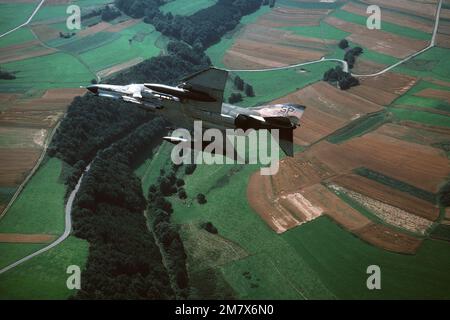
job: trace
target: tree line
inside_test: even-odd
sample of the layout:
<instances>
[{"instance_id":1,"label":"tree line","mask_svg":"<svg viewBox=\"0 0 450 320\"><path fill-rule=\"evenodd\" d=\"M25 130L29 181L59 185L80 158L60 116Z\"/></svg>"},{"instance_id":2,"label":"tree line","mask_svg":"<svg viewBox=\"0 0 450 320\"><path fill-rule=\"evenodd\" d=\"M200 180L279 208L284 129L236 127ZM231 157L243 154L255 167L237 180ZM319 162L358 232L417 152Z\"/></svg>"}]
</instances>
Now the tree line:
<instances>
[{"instance_id":1,"label":"tree line","mask_svg":"<svg viewBox=\"0 0 450 320\"><path fill-rule=\"evenodd\" d=\"M89 256L86 269L83 274L83 287L74 298L81 299L169 299L175 297L157 245L147 226L143 213L147 205L142 193L140 180L134 175L133 170L144 150L160 144L168 124L162 120L131 105L87 94L74 100L55 135L48 152L52 156L57 156L72 166L72 173L66 177L66 184L73 189L87 164L95 158L88 173L84 179L76 199L73 212L74 235L90 242ZM172 42L168 46L168 56L155 57L144 62L111 79L111 83L124 84L138 80L168 83L175 83L184 76L209 66L210 61L202 52L198 52L183 43ZM182 273L177 273L182 285ZM176 249L168 251L175 256ZM196 168L185 167L190 171Z\"/></svg>"},{"instance_id":2,"label":"tree line","mask_svg":"<svg viewBox=\"0 0 450 320\"><path fill-rule=\"evenodd\" d=\"M167 173L162 169L156 183L150 186L148 192L148 200L147 215L151 224L151 228L159 244L165 258L167 267L172 278L173 287L178 298L188 298L189 294L189 279L186 264L187 257L183 243L178 230L178 226L174 225L171 221L171 215L173 211L171 203L165 197L177 194L182 199L186 194L184 187L184 180L177 178L177 172L181 166L173 165L171 170Z\"/></svg>"},{"instance_id":3,"label":"tree line","mask_svg":"<svg viewBox=\"0 0 450 320\"><path fill-rule=\"evenodd\" d=\"M116 0L115 4L121 10L127 14L135 18L144 18L144 21L155 26L156 30L169 37L181 40L197 48L201 48L205 49L219 41L225 33L235 28L239 23L242 16L255 12L262 4L262 0L218 0L216 4L195 13L189 16L172 15L170 12L165 14L159 10L160 0L133 0L132 1Z\"/></svg>"}]
</instances>

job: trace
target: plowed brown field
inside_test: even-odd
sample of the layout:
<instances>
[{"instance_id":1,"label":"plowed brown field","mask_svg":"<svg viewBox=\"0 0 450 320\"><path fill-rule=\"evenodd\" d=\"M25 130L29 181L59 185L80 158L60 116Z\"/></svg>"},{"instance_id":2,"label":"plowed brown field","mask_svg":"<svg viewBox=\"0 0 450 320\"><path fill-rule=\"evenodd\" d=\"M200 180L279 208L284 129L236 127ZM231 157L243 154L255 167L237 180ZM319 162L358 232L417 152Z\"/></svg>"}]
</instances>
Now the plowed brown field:
<instances>
[{"instance_id":1,"label":"plowed brown field","mask_svg":"<svg viewBox=\"0 0 450 320\"><path fill-rule=\"evenodd\" d=\"M403 37L379 30L370 30L361 26L361 25L349 22L333 17L327 17L324 21L344 31L351 33L351 35L347 37L347 39L371 50L399 58L404 58L424 48L428 45L427 41L420 40Z\"/></svg>"}]
</instances>

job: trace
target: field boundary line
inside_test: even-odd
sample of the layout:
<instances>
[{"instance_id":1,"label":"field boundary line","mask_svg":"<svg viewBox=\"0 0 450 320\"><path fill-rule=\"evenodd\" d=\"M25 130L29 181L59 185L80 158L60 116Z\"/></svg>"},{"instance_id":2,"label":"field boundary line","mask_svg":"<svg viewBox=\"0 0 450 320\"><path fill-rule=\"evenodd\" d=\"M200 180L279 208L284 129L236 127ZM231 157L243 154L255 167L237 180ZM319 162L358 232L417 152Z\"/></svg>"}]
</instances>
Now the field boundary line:
<instances>
[{"instance_id":1,"label":"field boundary line","mask_svg":"<svg viewBox=\"0 0 450 320\"><path fill-rule=\"evenodd\" d=\"M41 1L35 9L31 15L26 22L0 35L0 39L1 38L23 27L29 24L34 17L37 13L43 4L44 4L45 0L41 0Z\"/></svg>"}]
</instances>

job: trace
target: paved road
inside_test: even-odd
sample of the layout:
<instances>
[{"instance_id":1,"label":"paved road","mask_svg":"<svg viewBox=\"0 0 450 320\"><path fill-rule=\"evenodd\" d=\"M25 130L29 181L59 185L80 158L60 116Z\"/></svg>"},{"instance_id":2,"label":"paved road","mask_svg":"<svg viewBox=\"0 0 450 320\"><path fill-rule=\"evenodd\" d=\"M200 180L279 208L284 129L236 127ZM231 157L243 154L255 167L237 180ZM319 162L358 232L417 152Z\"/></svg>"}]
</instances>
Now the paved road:
<instances>
[{"instance_id":1,"label":"paved road","mask_svg":"<svg viewBox=\"0 0 450 320\"><path fill-rule=\"evenodd\" d=\"M300 63L298 64L281 67L272 68L260 69L227 69L227 71L232 72L261 72L272 71L285 70L287 69L300 67L312 64L321 63L325 62L332 61L338 62L343 64L343 70L348 73L349 67L348 69L348 64L346 61L339 59L328 59L324 57L322 58L323 59L306 62Z\"/></svg>"},{"instance_id":2,"label":"paved road","mask_svg":"<svg viewBox=\"0 0 450 320\"><path fill-rule=\"evenodd\" d=\"M417 52L394 64L378 72L370 74L361 75L355 74L351 74L355 77L374 77L383 74L404 63L410 60L432 48L436 45L436 38L438 30L441 10L442 6L443 0L440 0L438 4L435 19L435 23L431 40L429 45L425 48ZM348 65L346 61L338 59L330 59L322 58L322 59L288 66L275 68L261 69L229 69L226 71L233 72L261 72L270 71L283 70L300 67L312 64L325 62L330 61L334 61L339 62L343 64L343 70L348 73Z\"/></svg>"},{"instance_id":3,"label":"paved road","mask_svg":"<svg viewBox=\"0 0 450 320\"><path fill-rule=\"evenodd\" d=\"M2 34L0 34L0 38L5 36L19 29L20 28L25 26L28 25L39 10L43 4L44 4L45 0L41 0L40 2L31 15L26 22L6 32Z\"/></svg>"},{"instance_id":4,"label":"paved road","mask_svg":"<svg viewBox=\"0 0 450 320\"><path fill-rule=\"evenodd\" d=\"M90 164L86 169L84 173L80 178L75 188L70 195L65 207L65 229L63 234L56 240L47 246L19 260L0 270L0 274L4 273L13 268L55 247L65 240L70 235L72 228L72 221L71 216L73 204L75 198L79 190L82 180L84 176L90 169Z\"/></svg>"}]
</instances>

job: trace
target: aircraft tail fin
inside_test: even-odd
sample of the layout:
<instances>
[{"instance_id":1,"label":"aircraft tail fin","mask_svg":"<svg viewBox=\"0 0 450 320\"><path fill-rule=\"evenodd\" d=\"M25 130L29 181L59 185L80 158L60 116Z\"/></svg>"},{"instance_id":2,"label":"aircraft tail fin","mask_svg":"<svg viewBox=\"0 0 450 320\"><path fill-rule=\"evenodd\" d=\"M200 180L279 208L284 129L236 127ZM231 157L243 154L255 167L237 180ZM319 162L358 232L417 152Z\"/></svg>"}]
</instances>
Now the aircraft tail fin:
<instances>
[{"instance_id":1,"label":"aircraft tail fin","mask_svg":"<svg viewBox=\"0 0 450 320\"><path fill-rule=\"evenodd\" d=\"M202 109L206 111L219 113L221 112L224 92L228 76L228 71L211 67L205 70L203 70L189 76L182 80L184 82L181 86L185 88L190 90L199 92L204 93L213 98L214 101L205 103L198 103L198 108Z\"/></svg>"}]
</instances>

